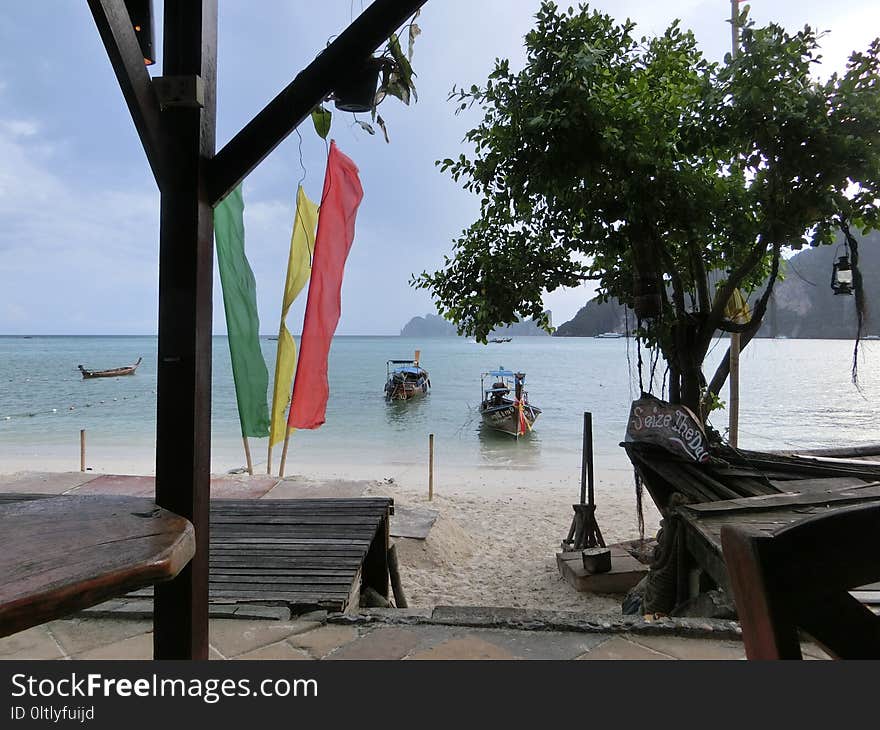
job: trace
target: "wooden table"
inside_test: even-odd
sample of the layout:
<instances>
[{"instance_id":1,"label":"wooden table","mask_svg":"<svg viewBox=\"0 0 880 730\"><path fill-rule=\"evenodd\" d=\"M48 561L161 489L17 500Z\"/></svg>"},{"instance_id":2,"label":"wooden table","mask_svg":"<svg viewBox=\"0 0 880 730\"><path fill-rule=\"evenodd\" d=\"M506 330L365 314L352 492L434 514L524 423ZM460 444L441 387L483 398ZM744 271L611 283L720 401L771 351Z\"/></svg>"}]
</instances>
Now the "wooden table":
<instances>
[{"instance_id":1,"label":"wooden table","mask_svg":"<svg viewBox=\"0 0 880 730\"><path fill-rule=\"evenodd\" d=\"M678 507L676 513L684 528L684 540L679 543L682 552L679 556L680 564L688 567L694 577L690 582L689 596L678 595L680 601L697 593L699 571L705 571L715 583L730 593L730 580L723 560L720 533L724 525L749 526L771 535L781 529L806 518L843 507L880 501L880 482L859 482L855 484L837 479L812 480L807 490L796 493L787 493L729 500Z\"/></svg>"},{"instance_id":2,"label":"wooden table","mask_svg":"<svg viewBox=\"0 0 880 730\"><path fill-rule=\"evenodd\" d=\"M22 500L23 494L17 500L0 502L0 637L61 617L139 588L174 578L194 556L195 540L193 526L186 519L158 507L149 499L129 497L83 496L63 496Z\"/></svg>"}]
</instances>

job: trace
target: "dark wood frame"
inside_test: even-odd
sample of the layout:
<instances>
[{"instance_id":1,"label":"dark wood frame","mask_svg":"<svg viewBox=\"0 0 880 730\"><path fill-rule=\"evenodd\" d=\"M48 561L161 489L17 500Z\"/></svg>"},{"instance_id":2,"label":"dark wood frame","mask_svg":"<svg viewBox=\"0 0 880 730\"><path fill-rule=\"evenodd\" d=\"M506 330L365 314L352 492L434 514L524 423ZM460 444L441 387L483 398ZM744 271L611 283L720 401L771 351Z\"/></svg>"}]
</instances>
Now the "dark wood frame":
<instances>
[{"instance_id":1,"label":"dark wood frame","mask_svg":"<svg viewBox=\"0 0 880 730\"><path fill-rule=\"evenodd\" d=\"M213 238L213 207L308 116L310 110L348 76L349 70L373 52L427 0L376 0L216 155L217 0L164 0L163 70L167 76L200 77L204 91L203 105L162 108L146 68L124 0L87 0L161 194L156 475L156 504L191 520L196 532L196 557L175 580L157 587L154 614L154 656L158 659L208 659L208 517L209 497Z\"/></svg>"},{"instance_id":2,"label":"dark wood frame","mask_svg":"<svg viewBox=\"0 0 880 730\"><path fill-rule=\"evenodd\" d=\"M748 659L802 659L798 628L804 629L832 655L841 658L880 658L880 618L856 600L848 591L880 579L880 562L876 537L880 523L880 503L867 506L845 507L827 514L807 519L768 535L765 531L729 526L721 528L721 541L743 635Z\"/></svg>"}]
</instances>

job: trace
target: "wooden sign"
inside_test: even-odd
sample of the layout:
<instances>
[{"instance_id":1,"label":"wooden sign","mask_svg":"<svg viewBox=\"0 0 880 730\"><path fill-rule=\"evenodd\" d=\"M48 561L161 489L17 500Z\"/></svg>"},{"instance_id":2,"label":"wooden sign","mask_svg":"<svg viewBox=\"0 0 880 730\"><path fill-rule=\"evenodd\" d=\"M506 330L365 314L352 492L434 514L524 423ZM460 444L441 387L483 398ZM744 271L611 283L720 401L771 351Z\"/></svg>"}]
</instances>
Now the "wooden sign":
<instances>
[{"instance_id":1,"label":"wooden sign","mask_svg":"<svg viewBox=\"0 0 880 730\"><path fill-rule=\"evenodd\" d=\"M649 443L662 447L668 451L699 463L707 461L710 457L708 442L702 427L694 415L687 407L680 405L673 405L652 397L644 397L633 402L625 437L625 442Z\"/></svg>"}]
</instances>

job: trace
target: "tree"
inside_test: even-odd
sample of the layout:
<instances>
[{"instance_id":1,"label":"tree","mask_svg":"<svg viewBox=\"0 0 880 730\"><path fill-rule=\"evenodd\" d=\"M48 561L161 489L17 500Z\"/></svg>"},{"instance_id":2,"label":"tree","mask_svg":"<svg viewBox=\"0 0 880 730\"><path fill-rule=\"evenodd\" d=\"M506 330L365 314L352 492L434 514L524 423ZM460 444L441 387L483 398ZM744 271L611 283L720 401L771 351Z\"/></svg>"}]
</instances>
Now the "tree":
<instances>
[{"instance_id":1,"label":"tree","mask_svg":"<svg viewBox=\"0 0 880 730\"><path fill-rule=\"evenodd\" d=\"M637 38L631 21L620 24L587 6L560 12L552 2L544 2L526 39L527 60L523 71L512 73L508 60L498 60L485 86L452 91L459 111L477 104L485 116L465 137L474 153L437 163L481 199L481 216L457 239L441 270L413 277L413 285L430 290L441 313L483 341L493 326L529 316L541 321L543 292L595 280L602 299L614 297L637 311L637 337L650 346L658 346L669 366L670 401L682 403L703 418L727 377L727 358L709 384L702 373L703 361L717 331L742 332L743 347L761 324L779 269L782 250L831 243L836 233L877 228L880 188L880 39L851 57L844 73L819 82L810 75L820 58L817 34L809 27L793 35L774 24L759 29L742 14L741 54L718 65L704 59L693 36L673 23L661 37ZM748 296L766 279L769 283L759 296L748 324L727 320L724 307L738 289Z\"/></svg>"}]
</instances>

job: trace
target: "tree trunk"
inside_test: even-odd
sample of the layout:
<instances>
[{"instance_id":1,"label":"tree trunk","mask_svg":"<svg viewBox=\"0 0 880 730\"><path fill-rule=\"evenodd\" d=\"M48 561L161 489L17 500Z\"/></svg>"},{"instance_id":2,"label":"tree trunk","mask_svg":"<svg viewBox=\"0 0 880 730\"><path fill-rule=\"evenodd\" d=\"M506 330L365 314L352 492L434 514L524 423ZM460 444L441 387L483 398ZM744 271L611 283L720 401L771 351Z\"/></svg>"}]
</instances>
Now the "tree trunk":
<instances>
[{"instance_id":1,"label":"tree trunk","mask_svg":"<svg viewBox=\"0 0 880 730\"><path fill-rule=\"evenodd\" d=\"M669 399L671 403L683 405L690 409L701 423L706 422L701 407L702 390L705 383L701 365L706 354L696 344L698 331L696 326L680 323L674 327L673 333L674 351L667 352L665 347L663 354L669 364L669 376L670 380Z\"/></svg>"}]
</instances>

